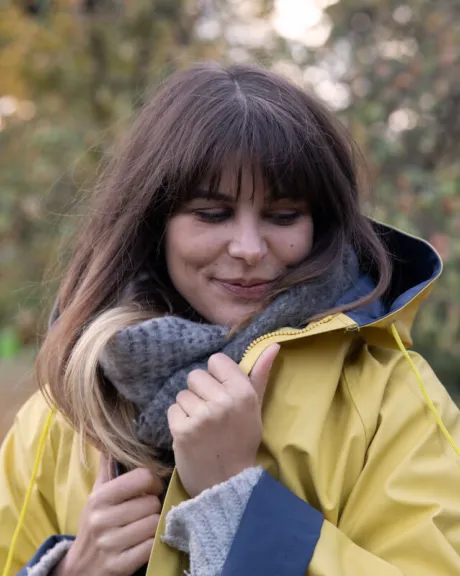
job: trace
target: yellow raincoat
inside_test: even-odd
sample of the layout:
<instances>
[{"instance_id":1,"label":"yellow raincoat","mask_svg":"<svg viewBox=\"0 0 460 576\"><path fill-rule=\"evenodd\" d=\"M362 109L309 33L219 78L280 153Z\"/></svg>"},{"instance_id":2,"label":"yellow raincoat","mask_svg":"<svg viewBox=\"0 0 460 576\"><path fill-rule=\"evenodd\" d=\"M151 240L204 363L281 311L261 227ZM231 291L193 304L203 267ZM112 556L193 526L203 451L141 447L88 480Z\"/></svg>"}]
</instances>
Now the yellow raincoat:
<instances>
[{"instance_id":1,"label":"yellow raincoat","mask_svg":"<svg viewBox=\"0 0 460 576\"><path fill-rule=\"evenodd\" d=\"M414 352L405 357L402 341L397 344L398 332L406 345L410 345L410 330L417 309L441 271L440 260L427 244L396 232L399 243L405 244L404 252L418 250L416 257L431 260L430 269L425 275L415 266L402 292L395 294L385 313L366 324L362 313L338 314L311 324L302 330L282 329L251 344L240 365L247 373L266 346L278 341L282 346L271 376L263 407L264 435L258 458L270 476L325 516L307 573L311 576L420 576L460 575L460 458L454 445L460 445L460 412L425 361ZM79 517L97 473L99 454L89 447L89 471L81 466L78 437L59 414L53 416L44 444L28 506L15 547L10 575L16 574L51 534L77 534ZM0 471L0 570L4 566L31 477L50 409L38 392L22 408L1 450ZM188 565L185 556L161 542L167 512L187 497L174 473L166 498L146 576L180 576ZM274 574L261 557L259 574ZM290 555L289 546L283 553Z\"/></svg>"}]
</instances>

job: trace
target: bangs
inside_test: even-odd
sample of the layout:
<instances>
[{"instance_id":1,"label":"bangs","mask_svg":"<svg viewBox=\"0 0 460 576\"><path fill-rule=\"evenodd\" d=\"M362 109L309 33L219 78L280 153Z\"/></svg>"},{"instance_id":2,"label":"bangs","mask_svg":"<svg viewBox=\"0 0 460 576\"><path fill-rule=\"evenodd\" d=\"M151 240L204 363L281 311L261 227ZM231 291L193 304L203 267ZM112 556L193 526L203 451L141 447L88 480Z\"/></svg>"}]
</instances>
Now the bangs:
<instances>
[{"instance_id":1,"label":"bangs","mask_svg":"<svg viewBox=\"0 0 460 576\"><path fill-rule=\"evenodd\" d=\"M191 122L186 139L190 144L184 145L182 157L177 159L172 187L176 193L176 205L191 201L199 189L202 195L203 182L206 182L206 189L211 196L219 190L224 170L232 172L232 190L224 191L238 198L241 193L243 173L250 173L252 180L252 195L262 178L262 183L271 201L283 198L306 202L311 206L320 191L318 160L315 161L314 152L310 150L311 140L305 135L305 126L301 126L283 110L272 110L270 115L267 110L244 107L236 100L233 107L219 120L210 120L203 126L194 126Z\"/></svg>"}]
</instances>

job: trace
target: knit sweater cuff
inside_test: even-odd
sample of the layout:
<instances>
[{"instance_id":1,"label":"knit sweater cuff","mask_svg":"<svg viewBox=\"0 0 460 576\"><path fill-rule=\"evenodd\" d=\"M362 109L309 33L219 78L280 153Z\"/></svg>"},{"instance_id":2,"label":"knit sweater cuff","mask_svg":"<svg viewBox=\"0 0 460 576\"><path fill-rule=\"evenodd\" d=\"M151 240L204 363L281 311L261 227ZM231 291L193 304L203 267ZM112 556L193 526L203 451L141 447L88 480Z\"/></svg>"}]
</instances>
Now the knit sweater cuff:
<instances>
[{"instance_id":1,"label":"knit sweater cuff","mask_svg":"<svg viewBox=\"0 0 460 576\"><path fill-rule=\"evenodd\" d=\"M52 576L57 565L65 556L73 543L73 539L64 539L56 543L52 548L51 548L32 566L27 568L27 576Z\"/></svg>"},{"instance_id":2,"label":"knit sweater cuff","mask_svg":"<svg viewBox=\"0 0 460 576\"><path fill-rule=\"evenodd\" d=\"M220 576L243 514L253 489L258 482L263 472L262 467L254 467L245 470L236 476L223 483L206 490L196 497L182 503L178 506L171 509L167 516L165 535L161 538L166 544L190 555L190 576Z\"/></svg>"}]
</instances>

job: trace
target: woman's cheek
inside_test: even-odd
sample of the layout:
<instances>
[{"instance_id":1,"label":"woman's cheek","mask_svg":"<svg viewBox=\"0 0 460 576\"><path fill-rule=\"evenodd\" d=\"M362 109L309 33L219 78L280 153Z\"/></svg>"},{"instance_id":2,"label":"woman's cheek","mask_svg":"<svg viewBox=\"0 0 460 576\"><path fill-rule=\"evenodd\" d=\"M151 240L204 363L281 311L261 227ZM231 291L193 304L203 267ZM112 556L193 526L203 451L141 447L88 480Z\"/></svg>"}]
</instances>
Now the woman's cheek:
<instances>
[{"instance_id":1,"label":"woman's cheek","mask_svg":"<svg viewBox=\"0 0 460 576\"><path fill-rule=\"evenodd\" d=\"M313 241L313 227L310 219L293 228L290 232L291 233L284 238L283 246L284 258L287 264L291 265L301 261L310 253ZM275 243L281 244L279 234L278 236L278 240L275 239Z\"/></svg>"},{"instance_id":2,"label":"woman's cheek","mask_svg":"<svg viewBox=\"0 0 460 576\"><path fill-rule=\"evenodd\" d=\"M170 222L167 228L166 239L166 245L167 255L172 260L180 261L184 264L197 266L209 259L211 250L216 244L215 234L210 227L197 222L193 215L187 214L175 216Z\"/></svg>"},{"instance_id":3,"label":"woman's cheek","mask_svg":"<svg viewBox=\"0 0 460 576\"><path fill-rule=\"evenodd\" d=\"M224 245L218 233L212 233L211 231L201 232L191 230L188 235L186 243L182 247L182 257L187 263L195 268L200 268L214 263L219 257L223 249L222 246Z\"/></svg>"}]
</instances>

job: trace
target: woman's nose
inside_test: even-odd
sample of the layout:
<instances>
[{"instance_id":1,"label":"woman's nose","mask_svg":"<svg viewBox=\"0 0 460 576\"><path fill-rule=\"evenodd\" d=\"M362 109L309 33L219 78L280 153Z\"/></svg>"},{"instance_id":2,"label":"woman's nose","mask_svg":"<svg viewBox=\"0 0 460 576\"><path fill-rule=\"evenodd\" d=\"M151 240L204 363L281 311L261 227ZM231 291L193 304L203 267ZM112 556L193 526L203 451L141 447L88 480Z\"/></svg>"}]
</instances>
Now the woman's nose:
<instances>
[{"instance_id":1,"label":"woman's nose","mask_svg":"<svg viewBox=\"0 0 460 576\"><path fill-rule=\"evenodd\" d=\"M252 222L248 222L234 227L233 236L229 244L228 250L231 257L243 260L249 265L254 266L263 259L267 252L267 244L258 226Z\"/></svg>"}]
</instances>

